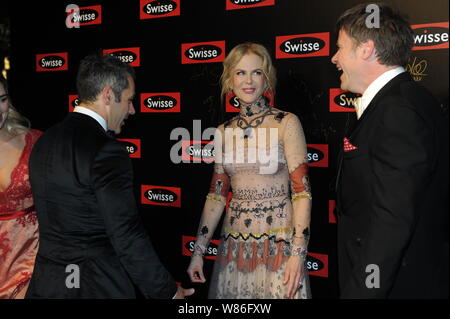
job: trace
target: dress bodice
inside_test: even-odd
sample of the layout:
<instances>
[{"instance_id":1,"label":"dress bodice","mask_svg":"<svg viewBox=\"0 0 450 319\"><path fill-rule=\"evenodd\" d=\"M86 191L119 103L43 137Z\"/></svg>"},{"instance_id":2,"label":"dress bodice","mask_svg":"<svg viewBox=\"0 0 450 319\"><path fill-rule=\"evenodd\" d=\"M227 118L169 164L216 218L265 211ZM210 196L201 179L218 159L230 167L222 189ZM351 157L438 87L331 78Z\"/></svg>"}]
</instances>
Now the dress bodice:
<instances>
[{"instance_id":1,"label":"dress bodice","mask_svg":"<svg viewBox=\"0 0 450 319\"><path fill-rule=\"evenodd\" d=\"M0 191L0 216L3 214L7 214L18 211L24 210L32 206L32 194L31 187L29 183L28 164L29 159L32 148L35 142L42 133L36 130L33 130L25 135L25 145L19 158L19 160L16 166L11 173L11 181L9 186L4 191Z\"/></svg>"}]
</instances>

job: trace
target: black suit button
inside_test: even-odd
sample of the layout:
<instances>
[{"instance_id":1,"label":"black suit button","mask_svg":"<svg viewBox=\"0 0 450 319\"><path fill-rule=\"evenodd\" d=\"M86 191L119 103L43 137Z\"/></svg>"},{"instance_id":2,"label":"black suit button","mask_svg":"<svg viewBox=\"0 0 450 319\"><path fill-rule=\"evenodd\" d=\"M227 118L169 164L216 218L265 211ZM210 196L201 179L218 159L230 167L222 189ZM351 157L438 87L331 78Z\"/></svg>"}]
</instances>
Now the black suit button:
<instances>
[{"instance_id":1,"label":"black suit button","mask_svg":"<svg viewBox=\"0 0 450 319\"><path fill-rule=\"evenodd\" d=\"M359 245L363 244L362 243L362 239L358 237L357 239L356 237L356 243Z\"/></svg>"}]
</instances>

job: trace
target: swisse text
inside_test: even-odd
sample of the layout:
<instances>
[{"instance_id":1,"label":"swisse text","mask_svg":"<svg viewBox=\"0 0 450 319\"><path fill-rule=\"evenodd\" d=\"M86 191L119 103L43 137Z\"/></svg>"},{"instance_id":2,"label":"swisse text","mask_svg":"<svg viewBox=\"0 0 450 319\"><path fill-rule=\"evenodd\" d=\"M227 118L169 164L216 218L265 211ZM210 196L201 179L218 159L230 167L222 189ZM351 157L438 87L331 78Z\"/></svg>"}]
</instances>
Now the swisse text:
<instances>
[{"instance_id":1,"label":"swisse text","mask_svg":"<svg viewBox=\"0 0 450 319\"><path fill-rule=\"evenodd\" d=\"M172 98L172 97L161 95L157 96L153 96L148 98L144 101L144 105L147 107L154 109L169 109L174 107L177 103L176 99Z\"/></svg>"},{"instance_id":2,"label":"swisse text","mask_svg":"<svg viewBox=\"0 0 450 319\"><path fill-rule=\"evenodd\" d=\"M202 148L200 147L203 145L199 144L195 144L197 145L192 145L187 148L187 154L191 156L198 157L214 157L215 155L215 151L210 149Z\"/></svg>"},{"instance_id":3,"label":"swisse text","mask_svg":"<svg viewBox=\"0 0 450 319\"><path fill-rule=\"evenodd\" d=\"M130 142L124 141L126 142L123 142L126 148L128 153L131 154L132 154L136 153L138 149L137 146Z\"/></svg>"},{"instance_id":4,"label":"swisse text","mask_svg":"<svg viewBox=\"0 0 450 319\"><path fill-rule=\"evenodd\" d=\"M72 102L72 106L75 107L77 107L78 106L80 102L79 98L75 98Z\"/></svg>"},{"instance_id":5,"label":"swisse text","mask_svg":"<svg viewBox=\"0 0 450 319\"><path fill-rule=\"evenodd\" d=\"M414 41L416 46L425 45L431 45L443 43L448 42L449 38L448 29L446 32L441 30L443 30L443 28L422 28L414 30L417 33L423 33L421 34L415 34L414 39Z\"/></svg>"},{"instance_id":6,"label":"swisse text","mask_svg":"<svg viewBox=\"0 0 450 319\"><path fill-rule=\"evenodd\" d=\"M49 57L45 57L40 60L40 66L44 68L58 68L63 66L65 61L64 60L63 58L56 56L47 56Z\"/></svg>"},{"instance_id":7,"label":"swisse text","mask_svg":"<svg viewBox=\"0 0 450 319\"><path fill-rule=\"evenodd\" d=\"M324 158L324 156L321 152L314 150L312 150L308 149L308 153L307 156L308 162L317 162Z\"/></svg>"},{"instance_id":8,"label":"swisse text","mask_svg":"<svg viewBox=\"0 0 450 319\"><path fill-rule=\"evenodd\" d=\"M325 45L324 41L314 38L310 38L307 37L303 38L298 38L289 40L283 43L280 48L283 52L293 54L303 54L315 52L320 50Z\"/></svg>"},{"instance_id":9,"label":"swisse text","mask_svg":"<svg viewBox=\"0 0 450 319\"><path fill-rule=\"evenodd\" d=\"M86 10L82 10L79 12L74 12L73 17L73 22L76 23L90 22L95 20L98 16L97 12L93 10L89 9L84 9Z\"/></svg>"},{"instance_id":10,"label":"swisse text","mask_svg":"<svg viewBox=\"0 0 450 319\"><path fill-rule=\"evenodd\" d=\"M339 95L334 99L335 103L339 105L339 106L353 108L357 98L358 97L353 94L349 93L343 93Z\"/></svg>"},{"instance_id":11,"label":"swisse text","mask_svg":"<svg viewBox=\"0 0 450 319\"><path fill-rule=\"evenodd\" d=\"M198 60L205 60L209 59L216 58L221 54L221 49L217 47L213 46L205 45L207 46L198 46L190 48L186 53L186 55L189 59Z\"/></svg>"},{"instance_id":12,"label":"swisse text","mask_svg":"<svg viewBox=\"0 0 450 319\"><path fill-rule=\"evenodd\" d=\"M311 271L317 271L321 269L322 267L318 262L314 261L307 261L306 264L308 270Z\"/></svg>"},{"instance_id":13,"label":"swisse text","mask_svg":"<svg viewBox=\"0 0 450 319\"><path fill-rule=\"evenodd\" d=\"M153 1L144 6L144 11L146 14L153 15L162 15L168 13L169 13L175 10L177 6L174 2L165 0L167 1Z\"/></svg>"},{"instance_id":14,"label":"swisse text","mask_svg":"<svg viewBox=\"0 0 450 319\"><path fill-rule=\"evenodd\" d=\"M114 52L109 54L117 58L121 61L125 63L131 63L135 61L136 57L134 54L127 54L122 52L118 53L119 52Z\"/></svg>"},{"instance_id":15,"label":"swisse text","mask_svg":"<svg viewBox=\"0 0 450 319\"><path fill-rule=\"evenodd\" d=\"M234 97L229 100L231 101L229 101L231 106L238 108L240 108L240 103L237 97L235 95Z\"/></svg>"},{"instance_id":16,"label":"swisse text","mask_svg":"<svg viewBox=\"0 0 450 319\"><path fill-rule=\"evenodd\" d=\"M148 200L162 203L166 202L167 203L171 203L176 202L177 198L176 194L172 193L171 191L160 189L151 189L146 192L146 197Z\"/></svg>"},{"instance_id":17,"label":"swisse text","mask_svg":"<svg viewBox=\"0 0 450 319\"><path fill-rule=\"evenodd\" d=\"M215 247L208 246L208 247L205 252L205 255L213 256L217 256L218 249ZM188 245L189 245L189 250L192 254L194 251L194 249L195 241L190 241Z\"/></svg>"}]
</instances>

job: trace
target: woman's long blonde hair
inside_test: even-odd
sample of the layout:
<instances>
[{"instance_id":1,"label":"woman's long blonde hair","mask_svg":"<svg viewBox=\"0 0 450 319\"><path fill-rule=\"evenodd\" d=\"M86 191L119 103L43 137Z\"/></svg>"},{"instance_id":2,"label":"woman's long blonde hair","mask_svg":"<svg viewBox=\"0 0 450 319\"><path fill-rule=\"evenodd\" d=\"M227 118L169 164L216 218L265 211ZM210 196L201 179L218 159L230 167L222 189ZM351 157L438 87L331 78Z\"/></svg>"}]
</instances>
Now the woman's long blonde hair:
<instances>
[{"instance_id":1,"label":"woman's long blonde hair","mask_svg":"<svg viewBox=\"0 0 450 319\"><path fill-rule=\"evenodd\" d=\"M7 83L5 79L0 75L0 85L2 85L5 91L8 96L8 108L7 117L3 126L6 131L10 134L14 136L18 135L22 133L26 133L30 131L30 121L19 113L12 105L11 100L9 96Z\"/></svg>"}]
</instances>

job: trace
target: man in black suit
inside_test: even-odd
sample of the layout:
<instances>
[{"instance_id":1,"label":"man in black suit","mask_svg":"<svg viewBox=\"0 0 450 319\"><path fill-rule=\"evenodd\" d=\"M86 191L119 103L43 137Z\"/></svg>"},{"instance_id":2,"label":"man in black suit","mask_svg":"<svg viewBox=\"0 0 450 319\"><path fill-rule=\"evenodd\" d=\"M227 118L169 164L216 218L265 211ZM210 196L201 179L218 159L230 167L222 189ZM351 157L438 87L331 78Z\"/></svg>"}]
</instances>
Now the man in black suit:
<instances>
[{"instance_id":1,"label":"man in black suit","mask_svg":"<svg viewBox=\"0 0 450 319\"><path fill-rule=\"evenodd\" d=\"M35 145L30 158L30 178L40 229L40 243L33 274L26 298L136 298L135 285L146 298L182 298L193 293L191 289L187 290L178 287L167 271L159 261L138 213L133 192L133 178L131 162L127 152L121 144L106 134L107 129L119 134L126 118L135 113L132 101L135 93L134 70L126 64L111 56L90 55L81 61L76 83L81 104L60 123L49 129Z\"/></svg>"},{"instance_id":2,"label":"man in black suit","mask_svg":"<svg viewBox=\"0 0 450 319\"><path fill-rule=\"evenodd\" d=\"M358 118L353 129L346 133L339 161L337 184L338 246L339 284L341 298L444 298L448 295L448 134L440 107L428 91L414 82L403 67L407 64L413 43L413 33L408 22L390 7L380 3L366 9L368 4L364 3L347 10L338 20L338 50L331 60L342 73L340 80L342 89L361 94L360 104L355 106ZM379 9L378 22L375 11Z\"/></svg>"}]
</instances>

